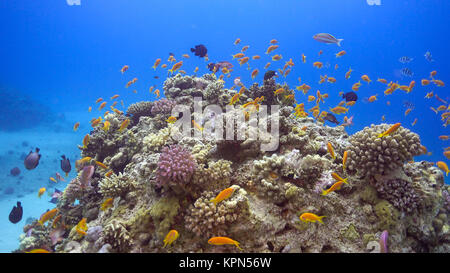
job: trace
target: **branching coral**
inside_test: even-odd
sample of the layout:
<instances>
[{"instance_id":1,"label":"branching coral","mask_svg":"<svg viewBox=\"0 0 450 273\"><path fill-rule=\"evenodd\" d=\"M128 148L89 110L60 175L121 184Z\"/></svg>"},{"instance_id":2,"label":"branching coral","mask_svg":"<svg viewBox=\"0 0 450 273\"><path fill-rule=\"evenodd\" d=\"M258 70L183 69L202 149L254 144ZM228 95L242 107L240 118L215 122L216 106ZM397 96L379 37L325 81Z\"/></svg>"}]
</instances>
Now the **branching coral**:
<instances>
[{"instance_id":1,"label":"branching coral","mask_svg":"<svg viewBox=\"0 0 450 273\"><path fill-rule=\"evenodd\" d=\"M125 252L131 247L132 241L130 234L123 223L117 220L113 220L103 228L103 236L102 238L104 242L109 244L117 251L121 252Z\"/></svg>"},{"instance_id":2,"label":"branching coral","mask_svg":"<svg viewBox=\"0 0 450 273\"><path fill-rule=\"evenodd\" d=\"M186 217L186 228L190 230L200 237L221 236L227 235L227 229L240 217L246 214L248 210L248 201L246 197L246 192L239 188L241 187L234 185L236 186L231 186L236 190L230 198L217 204L217 208L210 200L216 196L211 192L205 192L202 197L196 200L193 206L190 207L188 214Z\"/></svg>"},{"instance_id":3,"label":"branching coral","mask_svg":"<svg viewBox=\"0 0 450 273\"><path fill-rule=\"evenodd\" d=\"M418 135L400 126L394 133L380 138L379 135L389 129L392 126L388 124L382 124L380 125L371 125L371 127L366 127L349 138L351 144L348 148L348 156L347 165L349 170L357 170L360 175L371 175L387 173L401 166L407 161L411 160L413 156L421 155L421 148L420 139Z\"/></svg>"},{"instance_id":4,"label":"branching coral","mask_svg":"<svg viewBox=\"0 0 450 273\"><path fill-rule=\"evenodd\" d=\"M127 175L122 173L117 174L119 175L113 174L108 177L103 178L99 184L99 192L105 197L112 197L112 198L121 196L124 197L127 193L135 190L138 188L138 184L134 179Z\"/></svg>"}]
</instances>

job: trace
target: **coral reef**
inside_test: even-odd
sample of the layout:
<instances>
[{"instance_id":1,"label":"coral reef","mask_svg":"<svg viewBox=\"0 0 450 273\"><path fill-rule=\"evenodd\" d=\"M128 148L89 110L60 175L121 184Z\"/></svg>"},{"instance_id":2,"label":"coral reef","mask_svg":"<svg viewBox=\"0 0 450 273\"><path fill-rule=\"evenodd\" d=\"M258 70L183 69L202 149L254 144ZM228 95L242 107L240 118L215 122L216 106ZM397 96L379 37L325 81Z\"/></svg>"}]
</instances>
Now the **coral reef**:
<instances>
[{"instance_id":1,"label":"coral reef","mask_svg":"<svg viewBox=\"0 0 450 273\"><path fill-rule=\"evenodd\" d=\"M362 131L356 133L350 137L350 144L348 155L348 170L357 170L360 175L368 175L383 174L392 171L401 166L406 162L412 160L413 156L422 154L420 139L418 135L409 131L407 128L400 127L393 133L384 137L377 137L392 126L388 124L374 125L373 124L369 127L365 127Z\"/></svg>"},{"instance_id":2,"label":"coral reef","mask_svg":"<svg viewBox=\"0 0 450 273\"><path fill-rule=\"evenodd\" d=\"M108 169L96 167L90 178L90 187L81 183L83 165L78 166L79 176L68 184L57 206L57 216L69 228L52 247L49 234L54 230L51 221L42 226L35 220L28 224L17 253L47 245L57 252L108 253L119 252L150 253L183 252L203 253L242 252L234 246L217 246L208 244L208 238L215 236L226 236L238 241L244 252L308 253L313 252L382 252L379 240L389 233L389 252L450 252L448 211L450 207L449 187L445 185L442 171L428 161L412 162L413 157L421 154L421 143L418 135L402 127L390 135L377 137L391 126L387 124L371 125L349 137L343 126L330 127L306 115L295 116L293 101L284 97L294 92L286 84L280 85L273 78L243 89L240 99L230 112L225 111L230 99L238 91L224 88L224 83L213 74L196 77L177 74L164 82L164 99L154 102L142 102L129 106L127 116L117 112L107 114L104 119L111 124L109 132L96 127L91 131L88 145L80 148L82 157L89 157L106 165ZM229 130L235 134L233 140L215 139L215 129L226 129L228 125L219 123L221 119L238 114L243 105L264 96L264 104L279 105L279 110L258 120L279 128L278 146L268 152L260 147L272 139L269 128L235 126ZM198 113L180 117L198 121L198 126L177 138L175 132L182 129L166 121L174 104L187 106L192 112L196 107L202 110L210 104L215 104L222 110L222 114ZM306 212L324 216L323 223L307 223L300 221L299 216ZM325 195L320 194L335 183L333 172L349 182ZM169 246L163 247L166 234L174 228L181 235ZM88 231L85 235L77 231L76 226L85 217ZM235 138L241 132L256 134L258 138ZM249 124L259 119L255 115L243 116ZM117 130L127 118L131 119L130 125L122 130ZM347 168L342 165L344 151L348 151ZM326 150L329 142L334 149L334 157ZM285 90L284 95L275 95L274 91L281 88ZM215 205L211 200L219 196L220 201ZM232 187L231 195L222 195ZM276 116L279 122L271 123ZM107 199L109 206L102 206ZM202 98L202 102L193 98Z\"/></svg>"}]
</instances>

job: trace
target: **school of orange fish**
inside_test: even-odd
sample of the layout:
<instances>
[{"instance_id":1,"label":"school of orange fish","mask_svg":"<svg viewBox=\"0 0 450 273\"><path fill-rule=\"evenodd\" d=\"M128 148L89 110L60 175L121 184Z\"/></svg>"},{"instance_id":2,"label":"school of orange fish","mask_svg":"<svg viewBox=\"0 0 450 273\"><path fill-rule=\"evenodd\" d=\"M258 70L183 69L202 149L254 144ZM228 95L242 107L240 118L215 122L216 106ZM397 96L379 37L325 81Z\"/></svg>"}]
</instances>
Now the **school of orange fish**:
<instances>
[{"instance_id":1,"label":"school of orange fish","mask_svg":"<svg viewBox=\"0 0 450 273\"><path fill-rule=\"evenodd\" d=\"M320 110L320 103L325 104L325 100L331 95L317 90L314 95L308 94L311 88L309 84L303 83L295 88L300 95L296 96L282 88L275 90L274 95L280 98L290 99L295 104L294 115L299 118L311 115L318 122L323 124L328 111ZM383 85L375 88L384 89L384 95L389 96L396 92L402 91L408 93L412 92L416 83L414 79L406 85L402 85L397 82L389 81L383 78L379 78L375 81ZM450 124L450 104L439 96L434 90L426 94L425 99L436 98L442 105L436 108L429 107L435 113L443 112L440 116L444 127ZM232 55L232 60L237 60L240 66L247 64L247 69L251 70L250 60L261 60L261 55L246 56L245 52L251 47L246 45L237 53ZM348 113L356 101L347 101L343 100L334 107L329 107L329 111L338 115ZM269 55L279 48L278 41L272 38L265 53L271 61L276 62L284 59L281 54ZM347 179L341 178L337 173L332 173L332 177L336 182L329 188L323 191L321 195L325 196L329 193L340 189L344 184L348 184ZM433 84L438 88L446 86L443 81L436 78L438 71L431 71L428 78L421 79L421 85L426 86ZM233 96L228 104L233 105L239 102L239 98L246 90L244 84L240 81L240 77L236 77L230 91L240 85L240 91ZM166 62L173 63L171 68L167 70L169 74L178 73L185 75L186 71L180 69L183 65L183 61L178 61L171 54ZM237 241L226 237L213 237L208 240L208 244L217 245L231 244L242 250ZM51 226L55 227L61 215L57 216L58 209L56 208L43 214L39 221L41 225L55 217ZM277 77L283 76L285 78L291 73L295 63L291 57L284 65L282 69L277 69L278 73ZM111 124L107 121L103 121L102 115L89 121L92 127L101 126L105 132L109 132ZM222 191L211 201L215 205L224 200L231 197L234 191L231 187ZM302 222L318 222L323 223L324 216L319 216L312 213L304 213L299 217ZM363 84L369 85L372 81L369 75L363 74L357 82L353 83L351 89L356 93ZM257 112L260 104L264 101L264 95L240 106ZM163 241L164 247L171 245L180 235L176 230L170 230ZM88 157L76 161L77 166L93 162L104 170L109 168L101 162L96 161ZM225 67L218 71L214 69L212 73L221 73L218 81L224 81L224 77L230 78L233 70ZM334 84L339 80L334 77L325 74L320 76L318 84L327 83ZM76 226L76 232L84 237L87 229L85 217ZM112 102L110 110L122 116L123 112L114 107L120 95L116 94L110 97ZM152 66L154 70L167 68L170 64L161 64L162 58L157 58ZM401 124L397 123L377 137L382 137L392 134ZM105 210L113 206L113 198L108 198L101 205L101 210ZM365 103L373 103L379 100L378 94L372 94L365 99ZM120 133L130 125L130 119L125 119L117 129ZM436 165L448 175L449 169L446 163L439 160ZM98 110L102 111L108 103L101 97L96 100L95 104L100 103ZM314 61L311 65L317 69L324 69L324 64L320 61ZM344 50L335 53L336 62L348 53ZM86 134L82 141L82 148L86 148L89 143L89 134ZM334 150L331 143L327 143L327 149L331 157L335 158ZM253 81L259 74L260 70L256 68L249 73ZM151 86L148 91L159 99L160 93L159 89L152 91L155 87ZM299 57L301 64L307 65L307 57L303 52ZM350 80L353 70L350 66L345 74L345 80ZM344 151L342 165L345 172L348 151ZM139 80L135 77L126 83L125 87L128 88ZM450 146L443 150L443 155L450 160ZM29 253L43 253L49 251L44 249L34 249ZM120 70L123 75L130 67L125 64ZM306 111L304 103L314 103L315 105ZM438 140L448 140L450 135L440 135ZM166 121L173 124L177 119L171 116ZM195 128L202 131L202 126L192 121ZM77 122L73 127L74 132L78 130L81 123ZM345 116L343 126L348 126L349 117ZM296 97L305 97L304 102L298 103ZM242 42L239 37L234 43L236 47ZM41 188L38 193L39 197L45 192L45 188ZM408 108L403 115L407 116L413 108ZM272 64L268 61L263 69L268 69ZM425 154L429 153L425 146L421 146ZM191 57L187 54L183 54L182 58L187 59ZM104 174L109 177L114 172L110 171ZM318 53L318 58L324 53L321 49ZM334 66L335 71L339 69L337 62ZM416 124L419 119L415 118L412 127ZM199 67L194 68L194 73L198 73ZM107 115L110 111L104 111L103 116ZM92 106L89 106L88 111L92 112ZM298 76L299 85L302 79ZM208 56L205 56L205 61L209 60ZM343 91L338 94L342 98ZM390 101L386 101L386 105L390 105ZM57 182L52 176L50 180ZM123 108L124 102L120 101ZM385 120L384 114L381 121ZM302 130L307 130L305 126Z\"/></svg>"}]
</instances>

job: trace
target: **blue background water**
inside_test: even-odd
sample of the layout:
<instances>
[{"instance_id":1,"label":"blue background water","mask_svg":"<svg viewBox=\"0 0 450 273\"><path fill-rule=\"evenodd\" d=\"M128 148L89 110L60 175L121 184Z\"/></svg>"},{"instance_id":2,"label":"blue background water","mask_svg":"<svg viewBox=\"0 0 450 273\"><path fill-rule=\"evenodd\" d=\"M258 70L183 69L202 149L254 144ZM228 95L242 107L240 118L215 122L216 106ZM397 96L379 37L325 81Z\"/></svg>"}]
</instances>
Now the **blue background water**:
<instances>
[{"instance_id":1,"label":"blue background water","mask_svg":"<svg viewBox=\"0 0 450 273\"><path fill-rule=\"evenodd\" d=\"M190 47L200 43L207 45L210 61L231 60L231 54L238 53L244 45L250 45L247 56L260 55L262 59L250 61L251 69L259 68L260 73L255 80L261 84L267 61L272 63L270 69L281 68L290 57L296 63L288 78L279 77L278 82L287 82L293 89L298 83L297 78L301 76L302 82L311 85L313 94L318 89L331 95L322 110L334 107L341 99L337 93L351 91L351 86L365 73L374 81L368 85L364 83L358 92L360 100L350 111L349 116L354 115L354 126L346 130L353 133L372 123L380 123L383 114L389 124L398 122L420 134L421 141L433 155L417 157L416 160L441 161L448 162L441 152L450 143L437 138L450 132L443 127L439 116L430 110L430 106L437 108L441 103L434 98L424 99L425 94L432 90L444 99L450 99L447 87L421 86L420 79L429 77L430 70L438 70L436 78L447 82L450 71L448 43L450 2L437 0L419 1L404 0L382 1L380 6L370 6L363 0L332 1L328 0L290 1L286 0L270 1L186 1L182 0L162 1L135 0L131 1L81 0L81 6L68 6L65 0L25 1L0 1L0 61L0 86L23 93L55 113L55 119L59 119L58 130L47 129L28 132L27 136L32 139L33 133L63 140L70 146L64 152L76 157L78 151L76 146L90 129L88 120L99 115L95 101L98 97L107 98L119 93L126 106L136 101L157 99L147 91L152 84L161 89L167 71L150 69L156 58L162 58L162 63L167 63L168 53L173 52L178 61L185 52L192 57L184 60L183 69L191 74L197 65L200 69L199 74L207 73L206 62L189 52ZM378 77L408 85L413 78L417 86L408 94L399 90L390 96L384 96L385 86L375 81ZM322 44L312 39L313 35L322 31L344 39L341 46ZM240 67L234 59L235 68L229 82L239 75L246 87L252 83L247 65ZM282 61L274 62L265 53L271 39L277 39L280 47L274 52L283 56ZM325 74L337 78L337 84L318 84L319 76ZM401 78L398 72L404 66L415 72L412 78ZM330 68L319 70L312 66L313 61L330 62ZM412 102L416 108L405 118L404 100ZM363 99L377 93L379 100L370 104L364 103ZM415 59L406 66L397 60L404 55ZM139 79L132 87L125 89L125 83L135 77ZM435 61L430 63L422 56L430 50ZM354 71L349 81L343 78L350 66ZM345 49L348 54L337 60L334 54ZM72 132L72 126L78 120L81 124L79 132ZM23 164L18 158L12 158L11 168ZM12 146L0 143L1 155ZM304 103L307 98L298 92L296 100ZM32 192L48 183L34 183ZM131 68L122 75L119 70L126 64ZM307 55L307 64L301 63L301 53ZM15 146L15 150L28 153L29 149ZM30 179L32 172L24 172L24 180ZM1 107L8 109L8 105L0 97ZM237 47L232 43L239 37L242 41ZM58 152L47 150L47 154L55 153L54 158L59 156ZM16 122L12 108L10 122ZM72 135L62 139L61 131ZM92 113L86 112L89 106L94 107ZM47 168L58 168L58 163L53 164ZM418 121L415 126L410 125L416 117ZM333 70L337 62L339 70ZM318 51L324 50L319 58ZM389 99L391 106L385 105Z\"/></svg>"}]
</instances>

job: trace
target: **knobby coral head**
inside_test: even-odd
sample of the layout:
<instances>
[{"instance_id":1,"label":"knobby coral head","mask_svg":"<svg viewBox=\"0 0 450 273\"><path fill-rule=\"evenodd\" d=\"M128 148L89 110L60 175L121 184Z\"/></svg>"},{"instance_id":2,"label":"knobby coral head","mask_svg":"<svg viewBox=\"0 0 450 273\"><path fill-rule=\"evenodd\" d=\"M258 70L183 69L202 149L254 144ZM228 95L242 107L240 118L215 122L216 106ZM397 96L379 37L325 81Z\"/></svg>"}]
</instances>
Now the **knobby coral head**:
<instances>
[{"instance_id":1,"label":"knobby coral head","mask_svg":"<svg viewBox=\"0 0 450 273\"><path fill-rule=\"evenodd\" d=\"M196 168L196 163L190 152L186 149L179 145L174 144L168 147L164 147L160 156L158 163L157 176L156 174L157 183L161 186L165 184L172 183L170 182L181 184L189 182Z\"/></svg>"}]
</instances>

